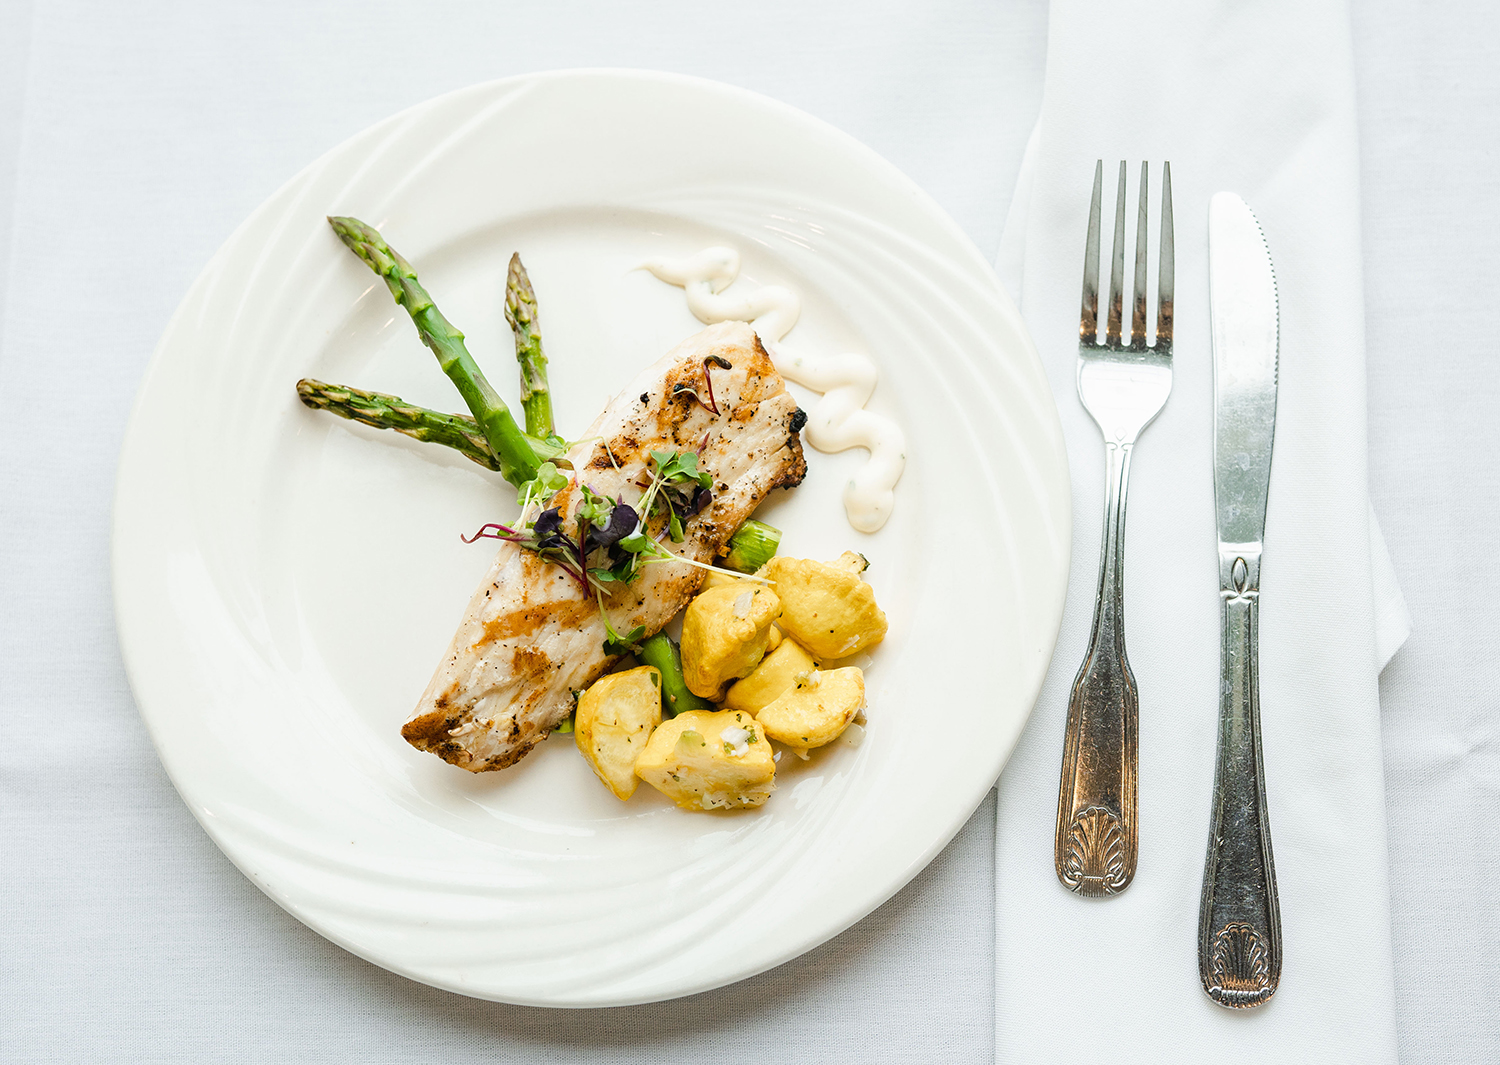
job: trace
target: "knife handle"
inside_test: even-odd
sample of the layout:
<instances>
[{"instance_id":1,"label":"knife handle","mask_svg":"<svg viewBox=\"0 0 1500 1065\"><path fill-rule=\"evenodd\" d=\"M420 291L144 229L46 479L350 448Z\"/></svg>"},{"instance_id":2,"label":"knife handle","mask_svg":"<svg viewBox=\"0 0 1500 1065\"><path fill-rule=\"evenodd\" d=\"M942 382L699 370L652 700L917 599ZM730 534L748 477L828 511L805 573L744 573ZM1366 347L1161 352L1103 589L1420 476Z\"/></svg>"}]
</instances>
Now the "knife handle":
<instances>
[{"instance_id":1,"label":"knife handle","mask_svg":"<svg viewBox=\"0 0 1500 1065\"><path fill-rule=\"evenodd\" d=\"M1060 785L1054 857L1057 876L1064 885L1080 895L1095 897L1123 892L1134 876L1137 858L1137 743L1138 691L1126 654L1123 627L1123 548L1126 486L1132 444L1107 442L1107 492L1099 585L1088 651L1073 686L1069 703Z\"/></svg>"},{"instance_id":2,"label":"knife handle","mask_svg":"<svg viewBox=\"0 0 1500 1065\"><path fill-rule=\"evenodd\" d=\"M1200 909L1199 968L1204 990L1217 1004L1233 1008L1254 1007L1268 1000L1278 987L1282 961L1280 922L1261 755L1258 682L1258 545L1226 545L1221 554L1222 641L1221 646L1221 694L1213 806Z\"/></svg>"}]
</instances>

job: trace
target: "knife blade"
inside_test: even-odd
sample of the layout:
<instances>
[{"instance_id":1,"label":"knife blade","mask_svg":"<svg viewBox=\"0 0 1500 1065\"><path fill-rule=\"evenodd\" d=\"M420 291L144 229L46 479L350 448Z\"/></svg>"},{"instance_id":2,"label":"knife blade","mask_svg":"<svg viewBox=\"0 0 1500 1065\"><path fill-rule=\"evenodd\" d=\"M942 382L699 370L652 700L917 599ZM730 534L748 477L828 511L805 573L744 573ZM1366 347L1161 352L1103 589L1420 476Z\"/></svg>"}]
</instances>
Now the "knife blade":
<instances>
[{"instance_id":1,"label":"knife blade","mask_svg":"<svg viewBox=\"0 0 1500 1065\"><path fill-rule=\"evenodd\" d=\"M1210 309L1215 391L1215 494L1220 541L1228 544L1259 543L1263 537L1276 411L1279 326L1277 295L1270 255L1258 222L1244 201L1233 193L1221 192L1211 200L1209 232Z\"/></svg>"},{"instance_id":2,"label":"knife blade","mask_svg":"<svg viewBox=\"0 0 1500 1065\"><path fill-rule=\"evenodd\" d=\"M1213 808L1200 909L1199 964L1203 988L1216 1003L1233 1008L1253 1007L1270 999L1280 980L1282 945L1260 739L1258 664L1258 607L1261 561L1273 449L1278 379L1279 327L1277 292L1270 254L1258 221L1239 195L1221 191L1211 199L1209 211L1209 283L1215 391L1214 477L1220 561L1221 634L1221 685Z\"/></svg>"}]
</instances>

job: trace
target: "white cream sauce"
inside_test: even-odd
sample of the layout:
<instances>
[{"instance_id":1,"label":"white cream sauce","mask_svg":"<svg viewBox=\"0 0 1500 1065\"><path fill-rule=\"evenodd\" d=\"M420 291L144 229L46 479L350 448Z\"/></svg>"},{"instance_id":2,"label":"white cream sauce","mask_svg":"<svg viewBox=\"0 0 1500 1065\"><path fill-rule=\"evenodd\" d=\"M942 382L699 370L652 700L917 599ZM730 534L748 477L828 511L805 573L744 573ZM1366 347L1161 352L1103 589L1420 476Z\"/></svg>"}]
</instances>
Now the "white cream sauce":
<instances>
[{"instance_id":1,"label":"white cream sauce","mask_svg":"<svg viewBox=\"0 0 1500 1065\"><path fill-rule=\"evenodd\" d=\"M784 286L766 286L733 296L724 292L740 274L740 256L734 248L711 247L693 256L676 260L654 259L641 265L660 280L684 288L689 310L706 325L728 320L750 321L779 372L788 379L823 395L808 414L804 437L816 449L829 454L863 446L870 454L869 460L848 480L842 497L851 526L863 532L875 532L887 522L894 505L894 488L904 471L906 443L904 431L895 421L863 409L878 383L878 371L868 356L854 352L824 357L797 351L780 342L796 323L800 313L800 297Z\"/></svg>"},{"instance_id":2,"label":"white cream sauce","mask_svg":"<svg viewBox=\"0 0 1500 1065\"><path fill-rule=\"evenodd\" d=\"M721 294L739 276L740 256L736 250L728 247L711 247L691 257L676 260L654 259L641 265L659 279L684 289L689 309L704 324L713 324L724 321L751 321L763 340L768 336L777 341L796 324L800 313L800 299L794 291L781 286L764 286L751 292L734 295Z\"/></svg>"}]
</instances>

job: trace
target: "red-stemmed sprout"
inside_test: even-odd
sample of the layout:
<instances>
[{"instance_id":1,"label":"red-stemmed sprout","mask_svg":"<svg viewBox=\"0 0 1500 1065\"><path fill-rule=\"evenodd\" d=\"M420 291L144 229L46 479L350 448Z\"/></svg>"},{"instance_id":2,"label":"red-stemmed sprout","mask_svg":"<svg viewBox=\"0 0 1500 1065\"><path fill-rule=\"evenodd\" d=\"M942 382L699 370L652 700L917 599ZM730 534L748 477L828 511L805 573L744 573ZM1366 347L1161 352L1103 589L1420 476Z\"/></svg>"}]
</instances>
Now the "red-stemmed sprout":
<instances>
[{"instance_id":1,"label":"red-stemmed sprout","mask_svg":"<svg viewBox=\"0 0 1500 1065\"><path fill-rule=\"evenodd\" d=\"M685 382L681 382L674 386L673 395L685 394L689 395L708 411L717 417L720 413L713 391L710 369L711 365L723 369L733 369L732 363L720 356L710 355L703 359L703 373L708 400L704 400L698 392Z\"/></svg>"}]
</instances>

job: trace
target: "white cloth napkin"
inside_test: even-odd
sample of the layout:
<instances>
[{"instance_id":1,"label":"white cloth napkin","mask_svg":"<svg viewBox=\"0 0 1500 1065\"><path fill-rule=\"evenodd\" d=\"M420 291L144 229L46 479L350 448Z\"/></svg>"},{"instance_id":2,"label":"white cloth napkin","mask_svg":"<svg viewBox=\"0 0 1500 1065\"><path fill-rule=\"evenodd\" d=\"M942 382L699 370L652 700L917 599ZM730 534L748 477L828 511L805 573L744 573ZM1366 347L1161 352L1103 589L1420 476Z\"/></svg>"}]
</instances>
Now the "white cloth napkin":
<instances>
[{"instance_id":1,"label":"white cloth napkin","mask_svg":"<svg viewBox=\"0 0 1500 1065\"><path fill-rule=\"evenodd\" d=\"M1350 33L1345 5L1294 0L1126 2L1053 0L1043 110L1002 243L999 267L1020 301L1055 390L1068 442L1075 513L1073 576L1054 662L1032 720L1000 782L997 839L997 1060L1018 1062L1123 1061L1394 1062L1396 1050L1377 675L1410 626L1368 503L1358 165ZM1212 375L1206 267L1206 206L1221 188L1239 192L1263 223L1281 297L1280 391L1261 589L1261 687L1264 757L1284 942L1284 967L1278 995L1258 1010L1232 1011L1214 1005L1200 989L1195 940L1215 752L1220 623L1212 471ZM1140 694L1139 861L1135 880L1122 896L1101 900L1078 898L1059 885L1053 870L1054 821L1068 692L1086 646L1096 588L1104 478L1102 438L1076 397L1074 380L1084 238L1093 171L1098 157L1106 163L1104 239L1107 254L1117 162L1129 160L1131 218L1141 160L1151 161L1153 227L1159 209L1160 161L1171 160L1175 210L1176 304L1173 390L1165 409L1139 441L1132 464L1125 568L1126 639Z\"/></svg>"}]
</instances>

